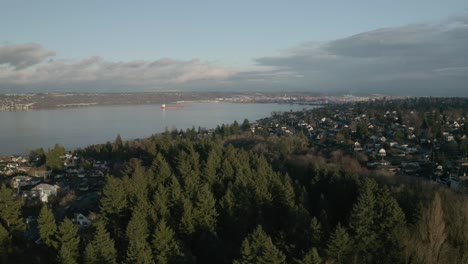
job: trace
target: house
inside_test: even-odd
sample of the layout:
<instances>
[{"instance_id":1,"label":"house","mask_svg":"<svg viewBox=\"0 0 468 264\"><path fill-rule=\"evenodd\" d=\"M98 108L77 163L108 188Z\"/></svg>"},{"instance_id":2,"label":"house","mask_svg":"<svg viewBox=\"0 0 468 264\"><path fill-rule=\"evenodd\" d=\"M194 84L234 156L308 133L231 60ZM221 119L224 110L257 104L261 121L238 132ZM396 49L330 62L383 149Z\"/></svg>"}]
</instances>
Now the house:
<instances>
[{"instance_id":1,"label":"house","mask_svg":"<svg viewBox=\"0 0 468 264\"><path fill-rule=\"evenodd\" d=\"M33 177L23 175L19 175L12 178L11 185L14 189L19 188L25 186L33 186L40 183L40 180L36 179L31 178Z\"/></svg>"},{"instance_id":2,"label":"house","mask_svg":"<svg viewBox=\"0 0 468 264\"><path fill-rule=\"evenodd\" d=\"M403 173L410 174L416 173L422 170L421 169L419 162L402 162L401 165Z\"/></svg>"},{"instance_id":3,"label":"house","mask_svg":"<svg viewBox=\"0 0 468 264\"><path fill-rule=\"evenodd\" d=\"M41 201L47 203L50 197L54 196L58 196L57 195L60 188L58 185L52 185L43 183L41 184L40 184L31 189L33 191L37 191L39 192Z\"/></svg>"},{"instance_id":4,"label":"house","mask_svg":"<svg viewBox=\"0 0 468 264\"><path fill-rule=\"evenodd\" d=\"M87 217L80 213L76 213L78 214L75 214L74 221L80 225L80 227L87 227L91 225L91 222Z\"/></svg>"},{"instance_id":5,"label":"house","mask_svg":"<svg viewBox=\"0 0 468 264\"><path fill-rule=\"evenodd\" d=\"M79 190L85 192L83 191L88 191L89 189L89 184L87 182L83 182L79 184L79 188L78 188Z\"/></svg>"},{"instance_id":6,"label":"house","mask_svg":"<svg viewBox=\"0 0 468 264\"><path fill-rule=\"evenodd\" d=\"M52 171L47 170L45 166L41 166L43 167L35 168L31 168L29 172L31 176L37 177L41 177L46 178L50 176L51 172Z\"/></svg>"},{"instance_id":7,"label":"house","mask_svg":"<svg viewBox=\"0 0 468 264\"><path fill-rule=\"evenodd\" d=\"M450 134L448 134L444 136L444 138L446 142L450 142L454 141L454 136Z\"/></svg>"},{"instance_id":8,"label":"house","mask_svg":"<svg viewBox=\"0 0 468 264\"><path fill-rule=\"evenodd\" d=\"M386 156L386 152L385 149L381 148L378 152L377 155L382 157L382 158Z\"/></svg>"},{"instance_id":9,"label":"house","mask_svg":"<svg viewBox=\"0 0 468 264\"><path fill-rule=\"evenodd\" d=\"M356 141L354 144L354 151L362 151L363 149L360 143Z\"/></svg>"}]
</instances>

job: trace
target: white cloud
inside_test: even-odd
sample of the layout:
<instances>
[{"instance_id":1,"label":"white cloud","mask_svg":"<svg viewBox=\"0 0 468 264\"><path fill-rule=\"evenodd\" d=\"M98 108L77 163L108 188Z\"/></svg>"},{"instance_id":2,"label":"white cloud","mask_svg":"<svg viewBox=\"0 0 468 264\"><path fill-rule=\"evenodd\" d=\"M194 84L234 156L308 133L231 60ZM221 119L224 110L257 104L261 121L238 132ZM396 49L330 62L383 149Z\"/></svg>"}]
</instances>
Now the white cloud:
<instances>
[{"instance_id":1,"label":"white cloud","mask_svg":"<svg viewBox=\"0 0 468 264\"><path fill-rule=\"evenodd\" d=\"M236 74L235 70L195 59L187 60L162 59L153 61L146 61L142 60L122 62L112 62L96 56L81 60L52 60L40 63L39 59L45 57L38 55L50 53L32 52L27 54L36 56L23 56L14 63L10 59L8 64L0 65L0 83L24 87L29 91L46 86L54 90L60 91L61 87L69 91L68 85L78 89L80 84L82 90L92 90L94 85L97 90L114 91L113 87L132 87L136 86L144 89L169 87L201 80L222 80ZM4 49L4 58L11 58L16 57L6 53L13 50L16 55L20 49L10 45L8 49ZM27 67L18 67L26 62L30 62ZM43 50L40 46L35 45L39 50Z\"/></svg>"},{"instance_id":2,"label":"white cloud","mask_svg":"<svg viewBox=\"0 0 468 264\"><path fill-rule=\"evenodd\" d=\"M53 52L47 51L43 49L40 45L31 43L32 44L10 45L0 45L0 65L5 65L17 70L25 68L39 63L48 57L55 55Z\"/></svg>"},{"instance_id":3,"label":"white cloud","mask_svg":"<svg viewBox=\"0 0 468 264\"><path fill-rule=\"evenodd\" d=\"M19 91L34 92L47 90L62 91L132 91L181 90L282 91L310 91L330 93L379 93L409 95L445 95L468 96L466 85L468 81L468 16L458 16L436 24L407 25L402 27L379 29L324 43L311 42L283 50L280 55L255 58L255 70L247 69L242 71L196 59L188 60L179 60L164 58L153 61L141 60L117 62L109 61L101 57L92 57L81 60L67 60L55 57L53 53L36 44L12 45L0 45L0 92L10 92Z\"/></svg>"}]
</instances>

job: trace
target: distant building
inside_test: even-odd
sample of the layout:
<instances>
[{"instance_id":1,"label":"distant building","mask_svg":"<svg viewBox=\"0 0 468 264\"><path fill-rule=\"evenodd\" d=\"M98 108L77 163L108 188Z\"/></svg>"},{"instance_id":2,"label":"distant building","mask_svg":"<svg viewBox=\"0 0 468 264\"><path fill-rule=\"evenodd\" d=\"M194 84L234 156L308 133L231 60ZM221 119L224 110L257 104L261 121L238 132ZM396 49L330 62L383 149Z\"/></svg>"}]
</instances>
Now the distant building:
<instances>
[{"instance_id":1,"label":"distant building","mask_svg":"<svg viewBox=\"0 0 468 264\"><path fill-rule=\"evenodd\" d=\"M38 185L32 189L30 190L34 191L38 191L41 201L46 203L48 202L50 197L54 196L58 196L57 195L60 189L60 187L56 185L52 185L43 183Z\"/></svg>"}]
</instances>

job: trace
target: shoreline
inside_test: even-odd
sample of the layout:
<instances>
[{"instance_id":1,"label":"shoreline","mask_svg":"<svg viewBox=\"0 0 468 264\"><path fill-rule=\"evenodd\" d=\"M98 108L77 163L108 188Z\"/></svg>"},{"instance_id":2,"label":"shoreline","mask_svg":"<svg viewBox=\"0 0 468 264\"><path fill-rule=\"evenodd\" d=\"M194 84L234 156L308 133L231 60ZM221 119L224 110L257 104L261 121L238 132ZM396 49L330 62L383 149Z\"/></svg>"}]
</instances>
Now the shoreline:
<instances>
[{"instance_id":1,"label":"shoreline","mask_svg":"<svg viewBox=\"0 0 468 264\"><path fill-rule=\"evenodd\" d=\"M220 102L243 103L269 103L292 104L317 105L323 105L331 103L336 103L365 101L382 97L376 95L357 97L358 96L338 95L328 96L305 92L277 93L267 93L203 92L192 93L188 92L147 92L145 93L76 93L26 94L0 94L0 112L13 112L30 111L46 109L63 109L102 106L137 105L153 105L172 104L180 102Z\"/></svg>"}]
</instances>

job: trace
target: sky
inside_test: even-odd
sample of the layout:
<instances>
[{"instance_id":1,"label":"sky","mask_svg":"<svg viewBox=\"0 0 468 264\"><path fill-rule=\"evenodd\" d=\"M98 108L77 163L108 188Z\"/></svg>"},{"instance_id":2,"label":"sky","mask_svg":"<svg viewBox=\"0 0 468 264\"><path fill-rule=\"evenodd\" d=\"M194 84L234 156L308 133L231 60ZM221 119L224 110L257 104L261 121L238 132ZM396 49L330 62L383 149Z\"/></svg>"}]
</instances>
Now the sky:
<instances>
[{"instance_id":1,"label":"sky","mask_svg":"<svg viewBox=\"0 0 468 264\"><path fill-rule=\"evenodd\" d=\"M429 95L468 96L468 1L399 0L391 1L317 1L145 1L0 1L0 93L46 92L214 91L306 91L327 94L341 93L350 94Z\"/></svg>"}]
</instances>

